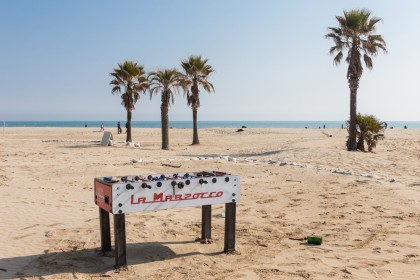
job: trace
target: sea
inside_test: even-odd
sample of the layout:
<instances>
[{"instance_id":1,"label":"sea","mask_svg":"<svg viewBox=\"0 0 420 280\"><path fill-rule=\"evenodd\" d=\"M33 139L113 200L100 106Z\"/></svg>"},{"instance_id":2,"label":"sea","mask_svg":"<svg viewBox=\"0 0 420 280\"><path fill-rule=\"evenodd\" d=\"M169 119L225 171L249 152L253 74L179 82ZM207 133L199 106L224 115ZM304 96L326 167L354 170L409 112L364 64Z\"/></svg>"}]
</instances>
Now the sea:
<instances>
[{"instance_id":1,"label":"sea","mask_svg":"<svg viewBox=\"0 0 420 280\"><path fill-rule=\"evenodd\" d=\"M198 121L198 128L240 128L244 126L248 128L312 128L316 129L321 128L339 128L346 127L346 121ZM0 126L11 127L66 127L71 128L90 127L99 128L103 122L105 128L116 127L117 125L117 121L1 121ZM388 128L404 128L405 126L408 128L420 128L420 121L387 121ZM137 128L161 128L161 121L132 121L132 127ZM173 128L192 128L193 124L192 121L170 121L169 126ZM126 125L123 120L121 123L122 129Z\"/></svg>"}]
</instances>

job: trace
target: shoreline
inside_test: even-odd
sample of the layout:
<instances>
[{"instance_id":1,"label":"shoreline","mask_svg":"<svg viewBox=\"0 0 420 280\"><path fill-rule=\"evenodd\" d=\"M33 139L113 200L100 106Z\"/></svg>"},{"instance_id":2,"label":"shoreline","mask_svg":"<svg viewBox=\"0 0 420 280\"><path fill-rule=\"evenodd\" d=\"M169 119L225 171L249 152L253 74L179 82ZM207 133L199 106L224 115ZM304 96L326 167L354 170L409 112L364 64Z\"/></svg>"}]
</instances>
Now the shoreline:
<instances>
[{"instance_id":1,"label":"shoreline","mask_svg":"<svg viewBox=\"0 0 420 280\"><path fill-rule=\"evenodd\" d=\"M341 128L346 126L346 121L312 121L307 120L303 121L198 121L199 128L242 128L242 126L246 126L248 128L306 128L323 128L325 124L327 129L330 128ZM103 122L106 127L116 127L118 121L11 121L2 123L8 127L65 127L84 128L86 124L89 128L99 128ZM401 128L405 126L409 128L420 128L420 121L385 121L388 123L388 127ZM132 128L160 128L160 121L132 121ZM179 128L192 128L193 124L192 121L169 121L169 126ZM124 120L120 123L124 126L125 122Z\"/></svg>"}]
</instances>

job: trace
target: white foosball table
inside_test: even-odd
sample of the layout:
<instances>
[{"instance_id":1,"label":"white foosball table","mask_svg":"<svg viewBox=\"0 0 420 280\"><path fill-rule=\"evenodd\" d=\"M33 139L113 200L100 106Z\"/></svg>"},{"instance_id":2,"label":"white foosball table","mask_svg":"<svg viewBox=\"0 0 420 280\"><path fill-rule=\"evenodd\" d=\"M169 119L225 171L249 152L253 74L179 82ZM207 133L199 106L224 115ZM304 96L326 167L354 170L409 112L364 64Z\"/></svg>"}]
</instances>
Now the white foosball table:
<instances>
[{"instance_id":1,"label":"white foosball table","mask_svg":"<svg viewBox=\"0 0 420 280\"><path fill-rule=\"evenodd\" d=\"M240 201L240 178L220 171L203 171L186 173L121 176L115 176L95 178L94 183L95 202L99 208L101 243L101 249L103 253L111 251L111 239L109 214L114 214L115 260L115 267L127 266L126 245L125 214L136 212L186 207L202 206L202 223L201 240L204 242L211 239L211 204L225 203L225 227L224 252L235 251L236 202Z\"/></svg>"}]
</instances>

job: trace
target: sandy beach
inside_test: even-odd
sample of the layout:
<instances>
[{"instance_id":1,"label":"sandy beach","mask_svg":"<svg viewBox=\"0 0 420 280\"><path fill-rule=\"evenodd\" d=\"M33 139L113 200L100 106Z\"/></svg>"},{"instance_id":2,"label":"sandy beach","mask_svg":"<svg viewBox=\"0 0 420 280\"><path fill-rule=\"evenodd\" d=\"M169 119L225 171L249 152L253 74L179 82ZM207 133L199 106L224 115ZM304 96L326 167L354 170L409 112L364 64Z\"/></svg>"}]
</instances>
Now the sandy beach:
<instances>
[{"instance_id":1,"label":"sandy beach","mask_svg":"<svg viewBox=\"0 0 420 280\"><path fill-rule=\"evenodd\" d=\"M116 129L111 130L117 145L107 147L98 145L103 135L95 128L7 128L0 132L0 194L1 200L0 279L420 279L420 129L388 129L373 153L347 152L344 146L347 134L345 129L261 129L247 128L241 134L230 128L199 129L201 145L191 147L192 133L191 129L170 129L170 151L161 150L161 129L133 129L133 141L140 142L141 148L125 146L125 134L116 134ZM213 205L213 244L203 244L196 241L201 231L201 207L133 213L126 215L128 267L117 270L113 268L114 258L100 254L98 207L94 204L93 183L95 177L134 174L174 173L202 170L220 170L241 176L241 199L237 209L236 254L223 254L224 220L221 215L224 205ZM301 238L312 234L322 235L324 242L319 246L308 246ZM231 156L235 161L215 158L219 156Z\"/></svg>"}]
</instances>

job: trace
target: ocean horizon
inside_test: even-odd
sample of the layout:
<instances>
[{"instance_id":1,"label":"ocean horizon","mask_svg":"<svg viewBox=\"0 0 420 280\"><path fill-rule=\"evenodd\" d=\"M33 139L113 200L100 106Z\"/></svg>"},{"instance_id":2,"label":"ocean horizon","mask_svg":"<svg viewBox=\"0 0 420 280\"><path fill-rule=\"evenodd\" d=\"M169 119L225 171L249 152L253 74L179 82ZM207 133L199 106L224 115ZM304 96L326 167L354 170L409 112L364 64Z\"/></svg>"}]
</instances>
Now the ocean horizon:
<instances>
[{"instance_id":1,"label":"ocean horizon","mask_svg":"<svg viewBox=\"0 0 420 280\"><path fill-rule=\"evenodd\" d=\"M346 127L346 121L198 121L198 128L240 128L243 126L250 128L323 128L337 128ZM7 127L51 127L66 128L91 127L99 128L103 122L105 128L117 128L117 121L2 121L0 125ZM407 125L407 128L420 128L420 121L386 121L389 128L403 128ZM161 122L159 121L132 121L132 128L161 128ZM169 126L173 128L192 128L193 122L191 121L170 121ZM124 129L125 121L121 121L121 125Z\"/></svg>"}]
</instances>

